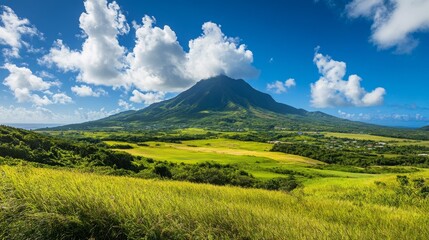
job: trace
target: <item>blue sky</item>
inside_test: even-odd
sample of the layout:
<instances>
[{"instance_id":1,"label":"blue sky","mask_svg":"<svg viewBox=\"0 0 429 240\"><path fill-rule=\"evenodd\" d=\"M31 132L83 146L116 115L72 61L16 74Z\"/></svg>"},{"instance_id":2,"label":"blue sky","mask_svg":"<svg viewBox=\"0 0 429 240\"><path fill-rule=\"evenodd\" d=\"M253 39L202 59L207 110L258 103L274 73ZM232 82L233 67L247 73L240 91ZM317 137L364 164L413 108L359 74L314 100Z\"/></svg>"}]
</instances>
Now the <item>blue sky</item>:
<instances>
[{"instance_id":1,"label":"blue sky","mask_svg":"<svg viewBox=\"0 0 429 240\"><path fill-rule=\"evenodd\" d=\"M271 94L277 101L312 111L322 111L338 117L386 125L414 127L429 125L429 101L427 97L429 74L429 0L347 0L227 1L142 1L120 0L55 1L1 0L0 45L2 52L0 58L0 123L67 123L88 121L129 109L140 109L151 103L172 97L201 79L220 74L246 79L256 89Z\"/></svg>"}]
</instances>

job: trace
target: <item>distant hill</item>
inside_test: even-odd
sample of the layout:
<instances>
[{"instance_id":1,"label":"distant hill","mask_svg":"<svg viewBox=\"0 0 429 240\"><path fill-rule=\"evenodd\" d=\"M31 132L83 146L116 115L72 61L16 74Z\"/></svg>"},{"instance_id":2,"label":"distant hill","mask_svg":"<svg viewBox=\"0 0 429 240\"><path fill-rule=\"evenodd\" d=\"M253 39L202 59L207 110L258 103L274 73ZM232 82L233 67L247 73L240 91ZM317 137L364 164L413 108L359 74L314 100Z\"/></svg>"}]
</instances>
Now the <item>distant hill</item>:
<instances>
[{"instance_id":1,"label":"distant hill","mask_svg":"<svg viewBox=\"0 0 429 240\"><path fill-rule=\"evenodd\" d=\"M171 99L156 103L137 111L127 111L98 120L79 124L75 124L52 128L58 130L99 130L116 129L135 130L195 127L229 131L283 129L301 131L314 131L361 132L392 136L407 137L410 130L403 130L341 119L321 112L310 112L303 109L298 109L285 104L276 102L269 94L263 93L253 88L242 79L235 80L223 75L200 81L190 88Z\"/></svg>"}]
</instances>

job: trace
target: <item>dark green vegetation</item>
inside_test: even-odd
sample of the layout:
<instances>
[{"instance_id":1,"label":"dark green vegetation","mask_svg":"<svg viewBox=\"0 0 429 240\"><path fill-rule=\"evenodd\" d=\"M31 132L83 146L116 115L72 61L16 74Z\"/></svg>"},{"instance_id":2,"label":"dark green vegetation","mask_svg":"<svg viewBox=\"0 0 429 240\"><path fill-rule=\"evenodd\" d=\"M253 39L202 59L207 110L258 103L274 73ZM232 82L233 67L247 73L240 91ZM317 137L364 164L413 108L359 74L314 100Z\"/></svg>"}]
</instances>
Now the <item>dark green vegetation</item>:
<instances>
[{"instance_id":1,"label":"dark green vegetation","mask_svg":"<svg viewBox=\"0 0 429 240\"><path fill-rule=\"evenodd\" d=\"M399 187L395 190L399 193L397 194L400 195L414 196L417 198L425 198L429 196L429 186L424 178L420 178L410 179L408 176L404 175L397 175L397 180L399 184ZM383 184L378 182L377 182L377 184Z\"/></svg>"},{"instance_id":2,"label":"dark green vegetation","mask_svg":"<svg viewBox=\"0 0 429 240\"><path fill-rule=\"evenodd\" d=\"M319 144L299 143L278 143L273 146L272 151L276 151L291 154L303 156L331 164L349 165L365 167L373 165L388 166L395 166L399 165L406 166L410 166L429 167L429 159L428 155L429 151L429 147L412 145L408 146L397 146L381 144L371 141L343 141L336 139L334 144L342 146L335 148L328 144ZM349 144L352 146L345 146L341 145L341 142L348 142L344 144ZM387 157L383 154L394 155L396 156ZM362 149L355 147L357 146L363 146Z\"/></svg>"},{"instance_id":3,"label":"dark green vegetation","mask_svg":"<svg viewBox=\"0 0 429 240\"><path fill-rule=\"evenodd\" d=\"M23 161L51 166L68 167L108 167L137 171L138 167L133 162L133 156L122 152L116 152L108 149L104 143L93 144L86 142L79 142L68 139L63 139L46 136L33 132L4 126L0 126L0 156L2 160L10 163L14 162L18 163Z\"/></svg>"},{"instance_id":4,"label":"dark green vegetation","mask_svg":"<svg viewBox=\"0 0 429 240\"><path fill-rule=\"evenodd\" d=\"M417 130L389 128L340 119L320 112L310 112L277 102L269 95L256 90L242 80L235 80L222 75L209 79L200 81L195 85L172 99L153 104L141 110L124 112L96 121L53 128L59 130L108 130L117 129L131 131L146 129L144 130L176 129L194 127L222 131L238 131L259 130L264 131L278 129L298 131L334 131L359 133L363 132L376 135L419 139L429 139L429 132Z\"/></svg>"}]
</instances>

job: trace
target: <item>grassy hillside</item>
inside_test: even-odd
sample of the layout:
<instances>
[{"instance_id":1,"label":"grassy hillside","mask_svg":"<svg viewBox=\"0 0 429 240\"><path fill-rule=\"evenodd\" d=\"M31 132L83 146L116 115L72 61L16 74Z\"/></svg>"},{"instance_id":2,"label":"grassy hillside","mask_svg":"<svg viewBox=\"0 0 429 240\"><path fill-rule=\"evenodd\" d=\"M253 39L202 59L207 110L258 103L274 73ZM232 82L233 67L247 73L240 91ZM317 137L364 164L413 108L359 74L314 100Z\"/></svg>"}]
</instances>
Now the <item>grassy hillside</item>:
<instances>
[{"instance_id":1,"label":"grassy hillside","mask_svg":"<svg viewBox=\"0 0 429 240\"><path fill-rule=\"evenodd\" d=\"M225 133L194 129L160 132L54 132L54 137L19 129L0 126L0 167L0 239L245 239L428 239L429 209L428 158L429 149L424 142L360 135L302 132L253 132Z\"/></svg>"},{"instance_id":2,"label":"grassy hillside","mask_svg":"<svg viewBox=\"0 0 429 240\"><path fill-rule=\"evenodd\" d=\"M308 185L302 190L295 190L291 195L281 192L230 187L217 187L211 185L105 176L57 170L1 166L0 171L0 204L2 208L0 212L0 239L84 239L93 237L97 239L159 239L163 238L176 239L342 239L427 239L429 235L429 214L429 200L418 193L418 189L408 185L400 186L393 175L376 179L354 179L344 180L329 179ZM428 176L426 171L412 177Z\"/></svg>"}]
</instances>

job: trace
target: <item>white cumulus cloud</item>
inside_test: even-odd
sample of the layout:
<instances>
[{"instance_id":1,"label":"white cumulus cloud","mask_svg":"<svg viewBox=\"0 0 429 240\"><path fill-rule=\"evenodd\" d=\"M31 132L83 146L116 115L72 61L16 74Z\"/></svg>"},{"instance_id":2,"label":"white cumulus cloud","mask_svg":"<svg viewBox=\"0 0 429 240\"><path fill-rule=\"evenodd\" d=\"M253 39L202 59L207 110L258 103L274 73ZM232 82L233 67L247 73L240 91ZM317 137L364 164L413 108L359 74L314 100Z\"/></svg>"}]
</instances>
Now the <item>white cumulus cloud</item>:
<instances>
[{"instance_id":1,"label":"white cumulus cloud","mask_svg":"<svg viewBox=\"0 0 429 240\"><path fill-rule=\"evenodd\" d=\"M53 94L49 89L54 86L59 86L59 82L51 82L45 81L40 77L34 75L32 71L25 67L19 67L13 64L7 63L2 67L9 71L9 75L4 79L3 84L9 88L13 93L18 102L30 102L37 106L41 106L53 104L65 104L73 102L71 98L64 93L59 93ZM52 98L48 97L52 94Z\"/></svg>"},{"instance_id":2,"label":"white cumulus cloud","mask_svg":"<svg viewBox=\"0 0 429 240\"><path fill-rule=\"evenodd\" d=\"M81 86L76 85L72 87L71 86L71 91L77 95L77 96L84 97L90 97L88 96L97 97L108 94L107 93L107 92L102 89L99 89L93 90L90 86L86 85L79 85Z\"/></svg>"},{"instance_id":3,"label":"white cumulus cloud","mask_svg":"<svg viewBox=\"0 0 429 240\"><path fill-rule=\"evenodd\" d=\"M72 103L73 101L71 97L70 97L64 93L57 93L52 96L52 100L54 103L63 104Z\"/></svg>"},{"instance_id":4,"label":"white cumulus cloud","mask_svg":"<svg viewBox=\"0 0 429 240\"><path fill-rule=\"evenodd\" d=\"M31 70L25 67L19 67L13 64L7 63L2 67L9 71L9 75L4 79L3 84L8 87L13 93L18 102L31 102L37 106L41 106L45 105L52 104L52 101L45 95L41 96L33 92L43 93L49 90L53 86L59 85L55 82L48 82L39 77L34 75Z\"/></svg>"},{"instance_id":5,"label":"white cumulus cloud","mask_svg":"<svg viewBox=\"0 0 429 240\"><path fill-rule=\"evenodd\" d=\"M418 40L412 34L429 30L429 0L354 0L346 6L346 10L350 18L364 17L369 18L373 21L372 28L372 32L371 40L382 49L385 49L395 47L397 52L402 53L407 53L414 49L418 44Z\"/></svg>"},{"instance_id":6,"label":"white cumulus cloud","mask_svg":"<svg viewBox=\"0 0 429 240\"><path fill-rule=\"evenodd\" d=\"M193 79L203 79L222 74L235 78L251 78L258 75L258 71L252 66L253 58L253 53L243 44L239 44L236 39L225 36L219 25L211 22L207 22L202 25L203 34L199 37L190 41L189 42L189 53L186 54L187 60L186 68Z\"/></svg>"},{"instance_id":7,"label":"white cumulus cloud","mask_svg":"<svg viewBox=\"0 0 429 240\"><path fill-rule=\"evenodd\" d=\"M80 15L80 26L86 38L81 50L72 50L61 41L63 40L57 40L48 55L44 56L40 61L47 64L54 64L59 68L65 71L77 71L78 75L77 80L89 84L119 87L128 85L123 80L121 75L126 66L125 59L125 55L126 49L118 43L118 36L129 32L129 27L124 16L116 2L107 3L107 0L87 0L84 2L85 8L85 12Z\"/></svg>"},{"instance_id":8,"label":"white cumulus cloud","mask_svg":"<svg viewBox=\"0 0 429 240\"><path fill-rule=\"evenodd\" d=\"M379 87L368 93L361 85L362 79L357 75L350 75L347 80L342 79L346 76L346 63L344 62L332 60L330 56L325 56L320 53L316 52L313 61L316 64L321 75L318 81L312 84L311 85L311 102L314 107L321 108L341 106L355 106L362 107L379 105L383 103L384 96L386 92L384 88Z\"/></svg>"},{"instance_id":9,"label":"white cumulus cloud","mask_svg":"<svg viewBox=\"0 0 429 240\"><path fill-rule=\"evenodd\" d=\"M267 85L267 89L276 93L279 94L287 92L289 88L296 86L296 82L295 79L290 78L283 82L279 81L276 81L272 83L268 83Z\"/></svg>"},{"instance_id":10,"label":"white cumulus cloud","mask_svg":"<svg viewBox=\"0 0 429 240\"><path fill-rule=\"evenodd\" d=\"M153 103L158 102L163 100L165 96L165 93L163 92L149 92L143 93L137 90L133 90L132 94L134 94L130 97L130 101L134 102L135 103L143 103L146 105L152 104Z\"/></svg>"},{"instance_id":11,"label":"white cumulus cloud","mask_svg":"<svg viewBox=\"0 0 429 240\"><path fill-rule=\"evenodd\" d=\"M145 91L176 91L188 86L193 83L193 79L190 79L187 75L185 68L186 55L183 49L177 40L175 32L168 26L161 28L154 26L155 20L153 17L145 16L142 20L143 25L134 24L136 31L136 35L135 46L132 52L128 54L127 58L129 63L129 68L127 72L127 78L139 89Z\"/></svg>"},{"instance_id":12,"label":"white cumulus cloud","mask_svg":"<svg viewBox=\"0 0 429 240\"><path fill-rule=\"evenodd\" d=\"M10 48L3 48L3 52L4 56L9 57L19 57L19 50L24 46L30 47L28 43L22 39L24 35L30 36L41 35L35 27L31 25L29 20L25 18L19 18L11 8L6 6L0 6L2 12L0 16L0 24L1 22L0 31L0 44L8 46Z\"/></svg>"},{"instance_id":13,"label":"white cumulus cloud","mask_svg":"<svg viewBox=\"0 0 429 240\"><path fill-rule=\"evenodd\" d=\"M126 110L133 109L133 105L129 103L122 99L119 99L118 103L118 107L119 106Z\"/></svg>"}]
</instances>

